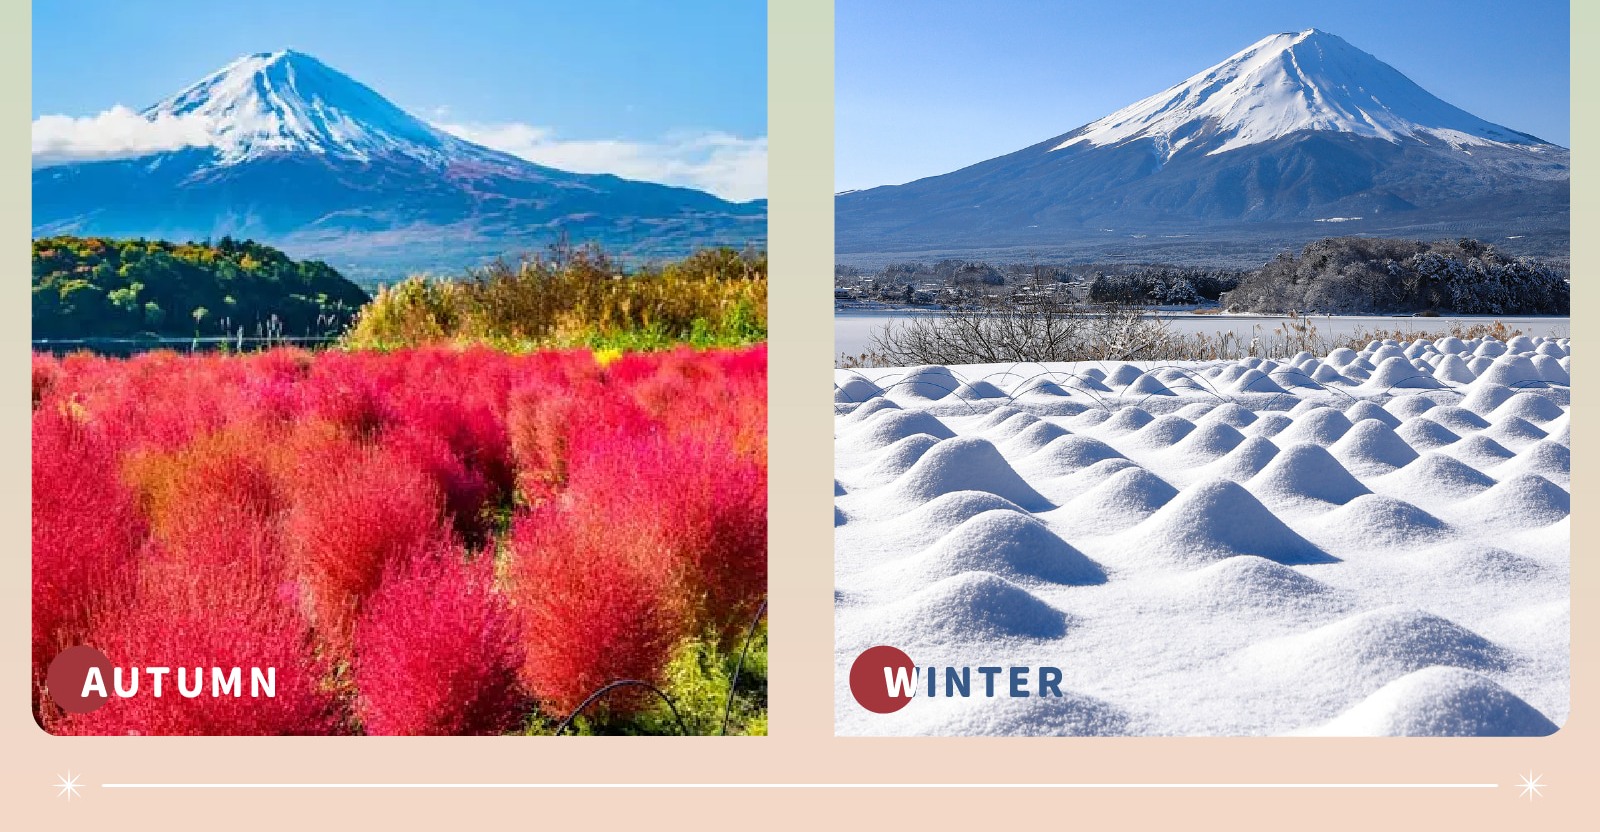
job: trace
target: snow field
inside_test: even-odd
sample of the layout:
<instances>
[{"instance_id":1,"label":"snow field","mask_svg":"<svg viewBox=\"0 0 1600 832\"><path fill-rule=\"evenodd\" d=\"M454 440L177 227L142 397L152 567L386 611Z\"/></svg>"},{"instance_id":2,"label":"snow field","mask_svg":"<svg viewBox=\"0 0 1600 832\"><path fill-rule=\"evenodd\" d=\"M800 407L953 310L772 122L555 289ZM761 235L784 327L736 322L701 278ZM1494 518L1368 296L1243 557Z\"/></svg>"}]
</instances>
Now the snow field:
<instances>
[{"instance_id":1,"label":"snow field","mask_svg":"<svg viewBox=\"0 0 1600 832\"><path fill-rule=\"evenodd\" d=\"M1363 350L1230 362L1026 364L836 372L836 729L840 734L1515 735L1551 733L1568 715L1570 340L1519 338L1369 343ZM923 698L890 715L860 709L847 689L849 665L862 650L879 643L900 647L920 665L1043 665L1061 668L1063 698Z\"/></svg>"}]
</instances>

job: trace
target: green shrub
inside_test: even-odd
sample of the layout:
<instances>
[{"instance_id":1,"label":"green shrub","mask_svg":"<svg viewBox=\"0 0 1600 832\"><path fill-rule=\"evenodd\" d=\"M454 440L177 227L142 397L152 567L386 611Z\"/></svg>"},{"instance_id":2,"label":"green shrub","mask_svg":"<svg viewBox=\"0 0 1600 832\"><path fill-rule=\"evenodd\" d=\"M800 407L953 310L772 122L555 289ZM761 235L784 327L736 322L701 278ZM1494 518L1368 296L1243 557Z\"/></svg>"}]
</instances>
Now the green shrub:
<instances>
[{"instance_id":1,"label":"green shrub","mask_svg":"<svg viewBox=\"0 0 1600 832\"><path fill-rule=\"evenodd\" d=\"M595 348L654 349L684 343L707 347L764 341L766 334L766 255L722 248L703 250L683 260L628 272L596 247L525 260L515 265L500 261L452 280L412 277L383 290L361 311L344 341L349 347L390 349L436 342L485 343L511 350L583 345Z\"/></svg>"}]
</instances>

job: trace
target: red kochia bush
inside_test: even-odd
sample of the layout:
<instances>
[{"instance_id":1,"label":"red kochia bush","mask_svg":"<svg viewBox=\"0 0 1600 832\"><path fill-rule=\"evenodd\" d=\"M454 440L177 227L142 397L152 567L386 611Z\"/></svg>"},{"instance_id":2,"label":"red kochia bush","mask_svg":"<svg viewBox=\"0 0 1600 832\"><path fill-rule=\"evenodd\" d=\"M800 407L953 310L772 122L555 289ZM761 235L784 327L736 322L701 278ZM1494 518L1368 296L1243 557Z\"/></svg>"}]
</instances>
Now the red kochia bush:
<instances>
[{"instance_id":1,"label":"red kochia bush","mask_svg":"<svg viewBox=\"0 0 1600 832\"><path fill-rule=\"evenodd\" d=\"M141 582L106 612L89 634L89 643L104 651L115 667L140 669L138 695L125 699L112 696L105 705L85 715L51 715L45 727L57 734L226 735L327 734L337 730L334 696L321 683L329 668L313 652L308 625L296 609L293 593L272 576L258 536L225 529L216 526L213 544L224 550L212 561L232 563L234 568L194 569L174 565L182 559L151 553L152 567ZM239 695L214 696L213 667L221 668L225 677L239 667ZM273 669L275 695L252 697L251 668ZM197 697L189 698L180 693L177 669L183 666L191 689L199 667L203 684ZM143 668L172 667L163 680L160 698L153 696L152 681ZM116 681L107 678L108 693Z\"/></svg>"},{"instance_id":2,"label":"red kochia bush","mask_svg":"<svg viewBox=\"0 0 1600 832\"><path fill-rule=\"evenodd\" d=\"M681 639L743 631L765 591L765 349L630 354L602 365L585 349L510 355L487 349L427 348L389 353L280 350L246 356L147 354L124 360L83 354L34 358L34 672L65 645L87 642L106 650L116 664L278 666L280 703L262 714L259 700L209 704L180 697L107 706L88 718L64 718L35 690L35 713L54 730L76 733L317 733L359 728L375 733L457 733L506 731L526 712L516 691L540 698L547 716L561 717L598 686L626 677L659 683ZM625 691L605 706L624 714L651 701ZM495 523L505 510L516 511L513 529L500 538ZM467 564L462 547L486 553ZM490 563L506 558L498 578Z\"/></svg>"},{"instance_id":3,"label":"red kochia bush","mask_svg":"<svg viewBox=\"0 0 1600 832\"><path fill-rule=\"evenodd\" d=\"M659 423L673 436L726 441L742 454L761 460L765 460L767 411L765 347L734 351L699 352L686 348L658 354L637 354L625 356L609 367L610 375Z\"/></svg>"},{"instance_id":4,"label":"red kochia bush","mask_svg":"<svg viewBox=\"0 0 1600 832\"><path fill-rule=\"evenodd\" d=\"M694 441L647 435L618 435L609 442L593 445L572 456L566 509L607 527L609 538L618 545L657 553L654 566L679 585L696 631L710 628L727 636L744 628L766 591L766 466L733 451L726 441Z\"/></svg>"},{"instance_id":5,"label":"red kochia bush","mask_svg":"<svg viewBox=\"0 0 1600 832\"><path fill-rule=\"evenodd\" d=\"M671 576L654 551L637 547L638 540L615 539L606 520L595 512L575 513L548 503L518 518L512 532L512 588L523 627L526 652L521 678L554 718L564 716L576 708L587 694L618 678L659 683L672 651L683 632L684 608ZM648 701L627 691L607 700L614 712L627 713Z\"/></svg>"},{"instance_id":6,"label":"red kochia bush","mask_svg":"<svg viewBox=\"0 0 1600 832\"><path fill-rule=\"evenodd\" d=\"M354 673L359 692L357 714L369 735L477 735L502 733L517 727L525 708L517 677L523 661L520 637L506 599L494 590L493 561L487 555L467 564L458 549L450 547L438 552L429 552L391 568L360 616L355 638Z\"/></svg>"},{"instance_id":7,"label":"red kochia bush","mask_svg":"<svg viewBox=\"0 0 1600 832\"><path fill-rule=\"evenodd\" d=\"M69 406L54 402L34 412L32 430L32 560L33 662L38 674L58 650L83 642L85 632L104 595L131 570L146 530L133 494L118 478L117 450L90 424L84 423Z\"/></svg>"},{"instance_id":8,"label":"red kochia bush","mask_svg":"<svg viewBox=\"0 0 1600 832\"><path fill-rule=\"evenodd\" d=\"M202 436L176 451L142 451L130 455L124 466L125 479L136 488L155 537L168 543L180 539L188 526L223 517L245 529L267 528L286 508L287 497L275 470L276 450L282 441L282 434L245 421L215 433Z\"/></svg>"},{"instance_id":9,"label":"red kochia bush","mask_svg":"<svg viewBox=\"0 0 1600 832\"><path fill-rule=\"evenodd\" d=\"M494 496L494 487L480 470L469 466L452 452L447 442L435 435L413 428L398 428L385 434L385 443L433 481L441 493L456 530L473 543L481 543L489 531L484 513Z\"/></svg>"},{"instance_id":10,"label":"red kochia bush","mask_svg":"<svg viewBox=\"0 0 1600 832\"><path fill-rule=\"evenodd\" d=\"M308 444L292 479L291 505L283 524L284 544L311 596L318 631L334 651L346 648L352 618L365 598L376 588L386 568L435 546L449 534L443 523L443 498L434 482L399 452L333 437Z\"/></svg>"}]
</instances>

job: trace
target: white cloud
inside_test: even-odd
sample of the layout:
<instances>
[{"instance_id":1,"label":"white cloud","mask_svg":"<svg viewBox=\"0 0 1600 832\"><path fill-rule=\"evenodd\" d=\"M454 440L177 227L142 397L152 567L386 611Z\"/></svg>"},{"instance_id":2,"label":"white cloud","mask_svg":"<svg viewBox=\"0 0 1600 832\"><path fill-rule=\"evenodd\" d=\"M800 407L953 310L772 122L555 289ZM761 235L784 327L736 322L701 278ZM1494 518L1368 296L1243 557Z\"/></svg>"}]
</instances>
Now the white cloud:
<instances>
[{"instance_id":1,"label":"white cloud","mask_svg":"<svg viewBox=\"0 0 1600 832\"><path fill-rule=\"evenodd\" d=\"M209 146L215 141L204 118L197 117L162 115L154 119L148 119L124 105L117 105L97 115L84 117L57 115L43 115L32 122L32 158L33 166L136 157L194 146Z\"/></svg>"},{"instance_id":2,"label":"white cloud","mask_svg":"<svg viewBox=\"0 0 1600 832\"><path fill-rule=\"evenodd\" d=\"M701 189L728 200L741 201L765 197L767 185L767 137L745 138L718 131L671 134L657 141L597 140L561 139L552 129L521 123L481 124L434 123L436 127L464 139L544 165L578 173L609 173L626 178Z\"/></svg>"}]
</instances>

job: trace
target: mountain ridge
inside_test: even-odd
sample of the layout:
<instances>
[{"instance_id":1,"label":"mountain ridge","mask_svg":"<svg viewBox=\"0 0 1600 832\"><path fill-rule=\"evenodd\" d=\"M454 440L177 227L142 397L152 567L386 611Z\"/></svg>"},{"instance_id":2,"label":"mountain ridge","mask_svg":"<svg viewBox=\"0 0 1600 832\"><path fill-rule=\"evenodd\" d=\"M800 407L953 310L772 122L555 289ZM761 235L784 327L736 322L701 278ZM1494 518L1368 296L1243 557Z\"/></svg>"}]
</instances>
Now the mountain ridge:
<instances>
[{"instance_id":1,"label":"mountain ridge","mask_svg":"<svg viewBox=\"0 0 1600 832\"><path fill-rule=\"evenodd\" d=\"M1537 240L1544 253L1565 255L1570 151L1527 134L1490 123L1433 96L1382 61L1323 31L1269 35L1214 66L1097 120L1003 156L901 185L860 190L835 197L837 246L842 255L866 255L891 251L1029 248L1061 248L1093 257L1094 251L1169 232L1209 236L1219 240L1257 239L1264 248L1294 245L1329 234L1328 221L1342 222L1341 233L1384 234L1408 227L1438 225L1469 234Z\"/></svg>"},{"instance_id":2,"label":"mountain ridge","mask_svg":"<svg viewBox=\"0 0 1600 832\"><path fill-rule=\"evenodd\" d=\"M34 236L66 233L186 239L250 236L299 256L323 258L368 281L416 270L454 270L490 259L538 250L564 236L576 242L598 242L628 257L675 257L706 245L764 245L766 201L734 203L695 189L624 179L610 174L579 174L544 166L455 137L405 112L372 89L304 52L284 50L245 55L142 111L146 119L189 119L202 124L211 143L125 159L47 165L34 169Z\"/></svg>"}]
</instances>

